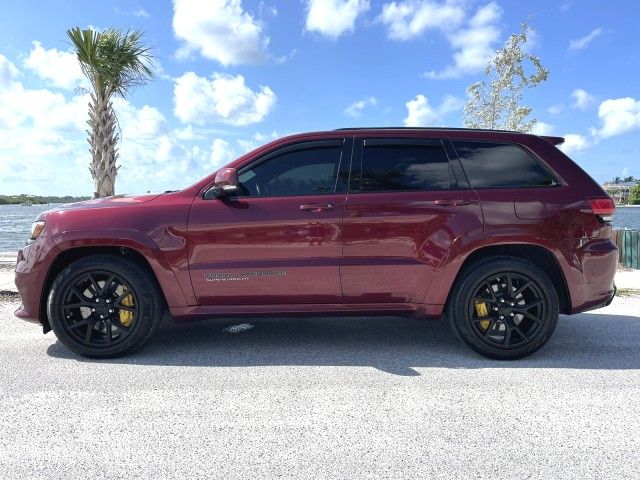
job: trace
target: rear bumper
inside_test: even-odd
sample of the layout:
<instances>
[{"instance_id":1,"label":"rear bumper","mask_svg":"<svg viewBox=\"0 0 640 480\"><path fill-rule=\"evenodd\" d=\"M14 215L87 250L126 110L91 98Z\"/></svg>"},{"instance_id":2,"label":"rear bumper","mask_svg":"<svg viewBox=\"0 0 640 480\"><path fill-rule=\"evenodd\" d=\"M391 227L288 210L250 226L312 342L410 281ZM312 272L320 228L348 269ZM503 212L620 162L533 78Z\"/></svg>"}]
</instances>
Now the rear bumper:
<instances>
[{"instance_id":1,"label":"rear bumper","mask_svg":"<svg viewBox=\"0 0 640 480\"><path fill-rule=\"evenodd\" d=\"M617 266L617 247L608 239L591 241L578 250L574 256L572 274L567 276L567 281L571 298L572 307L570 313L573 314L604 307L610 304L615 296L616 288L614 282Z\"/></svg>"}]
</instances>

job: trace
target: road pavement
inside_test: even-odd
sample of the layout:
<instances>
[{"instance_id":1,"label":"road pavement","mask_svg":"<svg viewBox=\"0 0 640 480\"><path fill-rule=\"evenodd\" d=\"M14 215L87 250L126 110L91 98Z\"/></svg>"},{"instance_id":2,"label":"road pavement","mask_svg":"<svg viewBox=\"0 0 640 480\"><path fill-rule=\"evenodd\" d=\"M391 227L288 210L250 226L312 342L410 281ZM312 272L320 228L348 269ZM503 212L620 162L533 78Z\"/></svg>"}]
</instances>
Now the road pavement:
<instances>
[{"instance_id":1,"label":"road pavement","mask_svg":"<svg viewBox=\"0 0 640 480\"><path fill-rule=\"evenodd\" d=\"M552 339L544 349L523 361L501 362L482 358L454 339L444 323L395 318L337 319L326 318L213 320L185 326L165 325L143 350L127 358L92 362L72 354L50 334L43 335L38 327L13 318L16 300L6 296L0 303L0 478L241 478L518 478L640 478L640 297L622 297L603 310L562 318Z\"/></svg>"}]
</instances>

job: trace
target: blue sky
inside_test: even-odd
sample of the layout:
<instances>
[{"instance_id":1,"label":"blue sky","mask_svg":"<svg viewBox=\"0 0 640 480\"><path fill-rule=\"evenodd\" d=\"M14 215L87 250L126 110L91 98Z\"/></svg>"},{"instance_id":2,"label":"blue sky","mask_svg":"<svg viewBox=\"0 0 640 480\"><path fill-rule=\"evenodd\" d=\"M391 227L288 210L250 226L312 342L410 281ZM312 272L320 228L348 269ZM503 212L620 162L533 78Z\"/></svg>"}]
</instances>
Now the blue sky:
<instances>
[{"instance_id":1,"label":"blue sky","mask_svg":"<svg viewBox=\"0 0 640 480\"><path fill-rule=\"evenodd\" d=\"M0 29L0 194L92 194L85 129L87 99L75 88L84 84L66 38L65 29L76 26L135 28L143 30L158 59L159 75L151 84L135 90L126 101L115 101L122 132L118 194L181 188L188 185L241 154L273 138L296 132L352 126L461 126L466 86L481 78L482 64L529 15L534 31L529 48L551 72L548 81L523 95L539 122L536 132L566 136L565 151L600 182L615 176L640 175L640 35L640 11L635 0L592 1L368 0L192 0L121 2L39 1L4 0Z\"/></svg>"}]
</instances>

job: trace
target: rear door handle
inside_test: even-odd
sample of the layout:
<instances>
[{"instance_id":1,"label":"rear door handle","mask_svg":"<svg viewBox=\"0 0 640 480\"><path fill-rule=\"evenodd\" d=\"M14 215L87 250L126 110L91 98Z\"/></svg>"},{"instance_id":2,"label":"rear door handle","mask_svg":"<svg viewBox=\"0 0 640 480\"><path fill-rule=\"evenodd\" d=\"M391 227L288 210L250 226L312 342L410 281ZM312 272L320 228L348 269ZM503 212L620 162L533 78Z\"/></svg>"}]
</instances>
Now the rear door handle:
<instances>
[{"instance_id":1,"label":"rear door handle","mask_svg":"<svg viewBox=\"0 0 640 480\"><path fill-rule=\"evenodd\" d=\"M467 199L453 198L446 198L444 199L434 201L436 205L441 206L460 206L469 205L473 202Z\"/></svg>"},{"instance_id":2,"label":"rear door handle","mask_svg":"<svg viewBox=\"0 0 640 480\"><path fill-rule=\"evenodd\" d=\"M319 212L327 210L331 210L335 208L333 204L323 204L313 203L311 204L303 204L299 206L300 211L301 210L315 212Z\"/></svg>"}]
</instances>

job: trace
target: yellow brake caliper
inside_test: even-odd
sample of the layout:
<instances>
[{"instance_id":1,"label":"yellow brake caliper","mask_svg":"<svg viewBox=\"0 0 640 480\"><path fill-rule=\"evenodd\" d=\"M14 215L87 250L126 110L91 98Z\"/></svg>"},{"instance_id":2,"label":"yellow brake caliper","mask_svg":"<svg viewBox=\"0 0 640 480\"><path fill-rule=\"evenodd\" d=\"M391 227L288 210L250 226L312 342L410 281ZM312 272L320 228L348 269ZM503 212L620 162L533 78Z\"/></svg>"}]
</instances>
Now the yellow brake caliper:
<instances>
[{"instance_id":1,"label":"yellow brake caliper","mask_svg":"<svg viewBox=\"0 0 640 480\"><path fill-rule=\"evenodd\" d=\"M487 305L484 301L476 300L474 302L476 313L480 318L488 316L488 310ZM484 330L488 330L490 323L489 319L479 321L480 327Z\"/></svg>"},{"instance_id":2,"label":"yellow brake caliper","mask_svg":"<svg viewBox=\"0 0 640 480\"><path fill-rule=\"evenodd\" d=\"M133 312L121 309L119 312L119 320L122 325L126 327L129 327L133 320ZM128 295L123 298L121 302L123 306L130 307L134 307L134 301L133 296L130 292Z\"/></svg>"}]
</instances>

